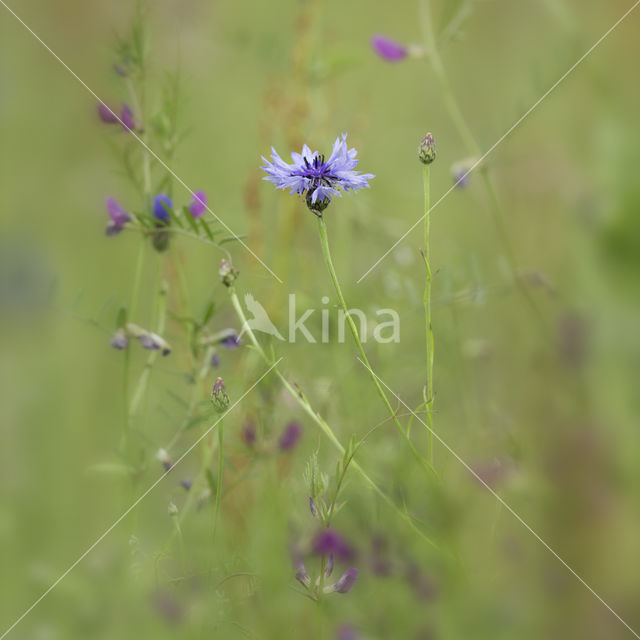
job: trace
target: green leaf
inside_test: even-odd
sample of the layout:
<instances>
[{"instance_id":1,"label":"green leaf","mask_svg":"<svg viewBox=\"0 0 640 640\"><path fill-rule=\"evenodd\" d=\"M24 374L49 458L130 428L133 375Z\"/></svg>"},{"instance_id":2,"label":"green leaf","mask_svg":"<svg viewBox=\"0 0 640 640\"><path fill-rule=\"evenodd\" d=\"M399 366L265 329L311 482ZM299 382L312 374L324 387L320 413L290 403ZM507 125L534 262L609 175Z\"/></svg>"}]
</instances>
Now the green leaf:
<instances>
[{"instance_id":1,"label":"green leaf","mask_svg":"<svg viewBox=\"0 0 640 640\"><path fill-rule=\"evenodd\" d=\"M200 218L199 221L201 226L205 233L212 242L216 241L215 240L214 236L206 221L202 218Z\"/></svg>"},{"instance_id":2,"label":"green leaf","mask_svg":"<svg viewBox=\"0 0 640 640\"><path fill-rule=\"evenodd\" d=\"M121 306L118 311L116 318L116 329L122 328L126 325L127 321L127 310L125 306Z\"/></svg>"}]
</instances>

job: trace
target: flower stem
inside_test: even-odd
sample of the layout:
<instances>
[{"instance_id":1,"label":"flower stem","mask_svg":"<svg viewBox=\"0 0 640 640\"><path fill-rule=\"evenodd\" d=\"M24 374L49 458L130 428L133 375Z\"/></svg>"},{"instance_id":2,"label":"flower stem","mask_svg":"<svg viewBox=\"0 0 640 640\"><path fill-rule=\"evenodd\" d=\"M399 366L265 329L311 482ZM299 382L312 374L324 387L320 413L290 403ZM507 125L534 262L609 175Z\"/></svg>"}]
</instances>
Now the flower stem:
<instances>
[{"instance_id":1,"label":"flower stem","mask_svg":"<svg viewBox=\"0 0 640 640\"><path fill-rule=\"evenodd\" d=\"M220 421L218 428L218 455L219 459L218 464L218 471L216 491L216 500L212 538L215 541L222 497L223 473L224 469L223 446L223 423Z\"/></svg>"},{"instance_id":2,"label":"flower stem","mask_svg":"<svg viewBox=\"0 0 640 640\"><path fill-rule=\"evenodd\" d=\"M433 466L434 457L433 446L433 412L434 396L433 377L434 355L434 338L431 314L432 275L430 255L430 184L429 165L424 166L424 198L425 220L425 241L424 258L426 274L424 300L426 333L427 367L426 383L424 391L424 398L428 431L428 456L429 462Z\"/></svg>"},{"instance_id":3,"label":"flower stem","mask_svg":"<svg viewBox=\"0 0 640 640\"><path fill-rule=\"evenodd\" d=\"M437 478L437 474L432 465L421 456L400 422L381 385L373 372L361 342L357 328L346 304L332 260L330 251L326 225L322 217L317 217L322 248L326 264L338 297L339 303L343 311L363 363L367 369L376 389L376 390L395 425L407 443L412 453L423 469L430 472Z\"/></svg>"},{"instance_id":4,"label":"flower stem","mask_svg":"<svg viewBox=\"0 0 640 640\"><path fill-rule=\"evenodd\" d=\"M248 323L234 287L229 287L228 289L233 307L245 332L256 351L268 366L274 366L274 372L285 388L302 409L316 424L340 453L344 455L345 449L329 425L313 408L302 391L292 385L280 371L279 368L265 352ZM418 528L412 518L406 511L399 508L393 501L370 477L355 460L351 463L371 489L396 512L403 521L428 544L438 551L442 551L439 545Z\"/></svg>"}]
</instances>

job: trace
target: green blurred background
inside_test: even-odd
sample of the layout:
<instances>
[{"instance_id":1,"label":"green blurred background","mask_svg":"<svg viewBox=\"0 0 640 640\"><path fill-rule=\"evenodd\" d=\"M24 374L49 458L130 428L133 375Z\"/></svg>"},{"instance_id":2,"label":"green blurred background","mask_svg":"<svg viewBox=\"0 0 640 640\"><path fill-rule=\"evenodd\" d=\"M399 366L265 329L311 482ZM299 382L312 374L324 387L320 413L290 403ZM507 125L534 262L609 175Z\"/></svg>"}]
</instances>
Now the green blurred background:
<instances>
[{"instance_id":1,"label":"green blurred background","mask_svg":"<svg viewBox=\"0 0 640 640\"><path fill-rule=\"evenodd\" d=\"M523 282L541 312L537 319L514 284L481 178L474 174L468 189L452 191L433 213L434 325L436 344L436 431L634 629L640 629L640 433L640 298L640 205L637 59L640 13L634 12L487 158ZM15 638L332 638L352 626L360 638L627 638L634 635L440 445L434 452L443 487L429 486L388 421L368 438L358 457L365 469L437 539L455 550L455 562L428 548L352 474L335 526L354 545L360 578L349 594L328 597L320 618L293 578L290 546L314 533L302 471L314 449L329 472L337 454L270 377L225 419L228 486L215 545L211 545L211 503L184 519L182 547L175 540L168 505L186 500L177 480L196 474L199 455L195 450L9 634ZM439 154L431 172L434 201L453 185L449 166L469 155L451 120L427 60L413 58L392 66L374 55L368 40L377 32L410 44L421 40L417 2L158 0L149 4L150 59L149 104L157 100L164 70L179 70L186 135L170 166L192 188L207 191L213 209L285 282L281 286L239 246L227 245L241 274L237 289L259 299L279 326L286 322L288 293L297 293L299 308L320 308L323 295L334 299L311 216L302 203L260 181L259 160L273 145L284 155L304 143L327 151L338 132L347 131L364 170L376 174L371 190L339 199L325 214L347 300L368 313L390 306L402 317L399 344L366 343L373 367L410 407L420 405L425 366L420 229L416 230L359 285L356 280L422 215L422 174L415 147L428 129L436 136ZM175 352L157 362L136 428L142 465L134 487L117 465L123 413L123 354L108 347L118 307L128 302L141 237L130 232L106 239L104 199L109 194L131 209L142 206L136 193L119 174L109 147L116 137L96 119L94 98L4 7L0 7L0 166L1 203L0 276L0 634L162 473L155 452L168 443L183 418L179 401L190 394L182 324L170 320L166 334ZM474 2L457 38L441 51L450 82L481 149L487 149L632 5L626 0L486 0ZM113 70L115 34L126 31L134 13L131 2L17 0L10 6L90 88L111 105L128 97ZM298 382L343 440L363 434L387 417L350 343L274 345L288 379ZM216 275L222 250L176 235L170 258L182 264L194 309L217 303L210 329L240 328ZM216 375L223 375L233 402L266 369L249 349L222 352L220 367L208 374L201 391L203 401ZM292 418L303 423L302 441L292 452L255 455L241 439L243 425L253 419L264 442L272 442ZM152 249L148 250L136 322L150 326L156 279ZM438 27L464 3L445 0L433 5ZM169 452L175 459L198 437L201 424ZM147 354L132 349L132 375L140 376ZM171 305L177 284L170 263L163 267ZM425 450L426 431L416 422L411 437ZM190 195L175 183L174 201L186 205ZM213 566L213 582L196 577Z\"/></svg>"}]
</instances>

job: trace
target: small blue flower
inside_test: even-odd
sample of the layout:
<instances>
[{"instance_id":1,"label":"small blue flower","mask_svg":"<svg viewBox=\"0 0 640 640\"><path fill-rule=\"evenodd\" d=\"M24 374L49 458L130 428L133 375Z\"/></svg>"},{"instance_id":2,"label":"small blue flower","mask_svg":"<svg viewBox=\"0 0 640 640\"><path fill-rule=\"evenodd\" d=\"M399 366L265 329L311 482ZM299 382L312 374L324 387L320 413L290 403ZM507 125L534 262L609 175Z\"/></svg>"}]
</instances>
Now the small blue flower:
<instances>
[{"instance_id":1,"label":"small blue flower","mask_svg":"<svg viewBox=\"0 0 640 640\"><path fill-rule=\"evenodd\" d=\"M309 209L319 216L334 196L342 196L341 191L354 191L369 187L368 180L374 178L374 174L364 174L354 170L358 163L356 149L348 149L346 139L348 134L344 133L336 139L330 156L328 160L317 151L312 151L305 143L301 154L291 152L292 164L286 164L272 146L271 162L262 156L264 164L261 168L268 174L264 179L273 183L277 189L289 189L291 194L304 195Z\"/></svg>"},{"instance_id":2,"label":"small blue flower","mask_svg":"<svg viewBox=\"0 0 640 640\"><path fill-rule=\"evenodd\" d=\"M166 222L170 220L169 210L173 210L173 204L171 199L166 194L159 194L154 197L153 206L153 214L156 219Z\"/></svg>"}]
</instances>

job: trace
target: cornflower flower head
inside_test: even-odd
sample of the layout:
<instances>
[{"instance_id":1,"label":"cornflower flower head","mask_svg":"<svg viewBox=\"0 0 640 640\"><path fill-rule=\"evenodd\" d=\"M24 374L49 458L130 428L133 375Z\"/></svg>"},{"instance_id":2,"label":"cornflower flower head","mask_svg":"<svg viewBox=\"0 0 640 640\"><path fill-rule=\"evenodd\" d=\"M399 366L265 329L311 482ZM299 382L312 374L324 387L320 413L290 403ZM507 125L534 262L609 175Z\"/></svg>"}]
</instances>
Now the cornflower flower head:
<instances>
[{"instance_id":1,"label":"cornflower flower head","mask_svg":"<svg viewBox=\"0 0 640 640\"><path fill-rule=\"evenodd\" d=\"M316 215L320 217L334 196L341 196L343 191L356 191L370 186L368 180L374 178L374 174L362 173L354 170L358 163L356 150L347 148L347 134L345 133L335 139L331 154L328 159L317 151L312 151L305 143L300 154L295 152L291 152L292 164L286 163L272 146L271 162L262 156L264 164L261 168L268 174L264 179L274 184L277 189L289 189L291 194L297 194L305 196L307 207Z\"/></svg>"},{"instance_id":2,"label":"cornflower flower head","mask_svg":"<svg viewBox=\"0 0 640 640\"><path fill-rule=\"evenodd\" d=\"M194 191L194 196L191 202L188 207L189 212L193 218L197 218L201 217L206 210L208 201L205 191Z\"/></svg>"},{"instance_id":3,"label":"cornflower flower head","mask_svg":"<svg viewBox=\"0 0 640 640\"><path fill-rule=\"evenodd\" d=\"M406 58L409 53L408 47L389 38L383 35L378 34L371 37L371 45L376 54L383 59L389 62L398 62Z\"/></svg>"},{"instance_id":4,"label":"cornflower flower head","mask_svg":"<svg viewBox=\"0 0 640 640\"><path fill-rule=\"evenodd\" d=\"M109 236L117 235L123 228L125 224L131 220L131 216L112 198L110 197L106 199L106 206L110 219L106 228L106 235Z\"/></svg>"}]
</instances>

